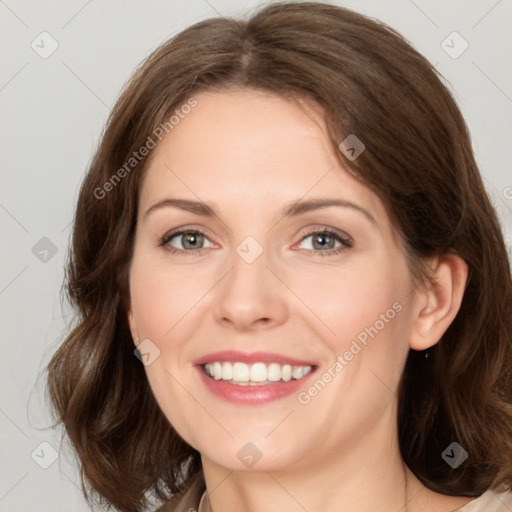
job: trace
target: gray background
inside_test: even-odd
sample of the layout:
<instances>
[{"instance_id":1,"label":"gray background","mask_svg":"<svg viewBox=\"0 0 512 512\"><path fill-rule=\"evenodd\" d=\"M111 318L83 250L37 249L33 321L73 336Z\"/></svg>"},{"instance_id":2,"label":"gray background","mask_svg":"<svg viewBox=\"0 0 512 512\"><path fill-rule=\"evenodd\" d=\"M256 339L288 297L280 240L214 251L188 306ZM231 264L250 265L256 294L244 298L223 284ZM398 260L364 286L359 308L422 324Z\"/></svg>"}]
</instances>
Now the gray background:
<instances>
[{"instance_id":1,"label":"gray background","mask_svg":"<svg viewBox=\"0 0 512 512\"><path fill-rule=\"evenodd\" d=\"M1 66L0 84L1 120L0 259L0 301L2 342L0 413L0 512L90 511L79 491L79 478L72 454L60 441L60 433L49 429L51 418L44 397L44 367L61 340L71 316L67 306L61 306L60 295L64 263L77 191L109 112L121 88L139 62L160 43L192 23L217 15L239 15L264 2L259 1L211 0L172 1L65 0L0 0ZM510 250L512 243L512 175L510 171L512 130L512 83L511 60L512 38L512 0L353 0L335 2L385 21L405 35L446 77L472 132L474 147L487 187L500 214ZM59 44L55 52L47 57L52 45ZM466 40L469 46L459 57Z\"/></svg>"}]
</instances>

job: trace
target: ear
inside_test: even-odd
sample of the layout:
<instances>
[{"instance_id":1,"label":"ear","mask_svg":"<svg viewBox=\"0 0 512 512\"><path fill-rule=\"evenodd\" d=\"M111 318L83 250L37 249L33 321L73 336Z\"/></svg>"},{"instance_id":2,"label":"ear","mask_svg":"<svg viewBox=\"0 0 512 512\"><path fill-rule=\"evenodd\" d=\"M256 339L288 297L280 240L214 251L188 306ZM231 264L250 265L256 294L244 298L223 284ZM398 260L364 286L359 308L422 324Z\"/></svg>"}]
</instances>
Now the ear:
<instances>
[{"instance_id":1,"label":"ear","mask_svg":"<svg viewBox=\"0 0 512 512\"><path fill-rule=\"evenodd\" d=\"M415 309L413 323L409 338L409 346L415 350L424 350L434 345L440 340L460 309L466 285L468 273L468 267L466 263L460 256L453 254L448 254L441 257L437 257L432 263L431 279L422 285L421 289L416 290Z\"/></svg>"},{"instance_id":2,"label":"ear","mask_svg":"<svg viewBox=\"0 0 512 512\"><path fill-rule=\"evenodd\" d=\"M139 340L137 327L133 310L131 306L131 302L128 297L124 302L128 323L132 338L137 347Z\"/></svg>"}]
</instances>

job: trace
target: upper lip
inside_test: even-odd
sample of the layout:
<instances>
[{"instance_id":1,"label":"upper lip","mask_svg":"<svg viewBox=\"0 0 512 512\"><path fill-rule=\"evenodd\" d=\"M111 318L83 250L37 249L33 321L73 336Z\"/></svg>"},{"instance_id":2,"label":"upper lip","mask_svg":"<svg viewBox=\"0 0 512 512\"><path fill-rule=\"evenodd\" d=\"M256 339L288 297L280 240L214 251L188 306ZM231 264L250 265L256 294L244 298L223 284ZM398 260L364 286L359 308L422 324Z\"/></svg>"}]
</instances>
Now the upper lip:
<instances>
[{"instance_id":1,"label":"upper lip","mask_svg":"<svg viewBox=\"0 0 512 512\"><path fill-rule=\"evenodd\" d=\"M247 364L251 364L259 362L266 363L270 363L289 364L295 366L315 366L311 362L290 357L280 354L269 352L260 351L254 352L243 352L235 350L226 350L208 354L197 359L192 363L195 365L202 365L215 362L243 362Z\"/></svg>"}]
</instances>

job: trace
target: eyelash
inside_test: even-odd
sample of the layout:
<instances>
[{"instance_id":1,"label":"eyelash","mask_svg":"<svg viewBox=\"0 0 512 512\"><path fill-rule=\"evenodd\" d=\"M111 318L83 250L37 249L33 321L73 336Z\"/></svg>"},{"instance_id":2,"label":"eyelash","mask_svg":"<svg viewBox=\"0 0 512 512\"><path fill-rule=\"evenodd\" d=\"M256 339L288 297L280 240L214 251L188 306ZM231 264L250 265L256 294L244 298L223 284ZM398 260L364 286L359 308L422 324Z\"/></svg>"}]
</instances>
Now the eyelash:
<instances>
[{"instance_id":1,"label":"eyelash","mask_svg":"<svg viewBox=\"0 0 512 512\"><path fill-rule=\"evenodd\" d=\"M203 232L193 229L182 229L164 235L160 240L158 245L162 247L166 250L173 254L181 254L185 253L190 254L195 254L200 253L203 249L182 250L174 247L169 244L172 239L178 236L185 234L190 234L206 236Z\"/></svg>"},{"instance_id":2,"label":"eyelash","mask_svg":"<svg viewBox=\"0 0 512 512\"><path fill-rule=\"evenodd\" d=\"M326 234L332 237L342 245L338 248L321 251L312 249L305 249L307 252L307 254L311 254L323 256L327 256L339 254L344 251L353 247L353 241L351 237L347 234L343 234L327 227L322 228L324 229L313 229L307 232L302 235L301 241L302 243L305 239L314 234L320 234L324 235Z\"/></svg>"},{"instance_id":3,"label":"eyelash","mask_svg":"<svg viewBox=\"0 0 512 512\"><path fill-rule=\"evenodd\" d=\"M300 243L312 235L317 234L328 235L332 237L342 245L340 247L323 251L312 249L303 249L309 254L324 256L335 255L353 247L353 241L351 237L345 234L343 235L337 231L336 231L326 227L322 229L313 229L303 234ZM206 236L203 232L195 229L182 229L164 235L159 241L158 245L173 254L181 254L185 253L193 255L199 253L204 250L204 248L187 250L178 249L170 245L169 242L174 238L186 234L190 234Z\"/></svg>"}]
</instances>

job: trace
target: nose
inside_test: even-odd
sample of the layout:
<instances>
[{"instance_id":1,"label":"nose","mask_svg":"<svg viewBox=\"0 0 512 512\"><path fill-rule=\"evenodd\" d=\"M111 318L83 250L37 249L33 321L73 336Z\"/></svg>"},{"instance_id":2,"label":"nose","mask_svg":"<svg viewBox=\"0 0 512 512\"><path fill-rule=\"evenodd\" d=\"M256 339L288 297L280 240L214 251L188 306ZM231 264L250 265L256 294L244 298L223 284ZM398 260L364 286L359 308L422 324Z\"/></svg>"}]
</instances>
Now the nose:
<instances>
[{"instance_id":1,"label":"nose","mask_svg":"<svg viewBox=\"0 0 512 512\"><path fill-rule=\"evenodd\" d=\"M266 251L264 251L256 260L249 263L236 253L233 254L231 270L219 284L217 291L214 313L216 321L224 326L241 331L250 331L279 326L285 322L289 313L289 309L286 298L284 285L268 267Z\"/></svg>"}]
</instances>

